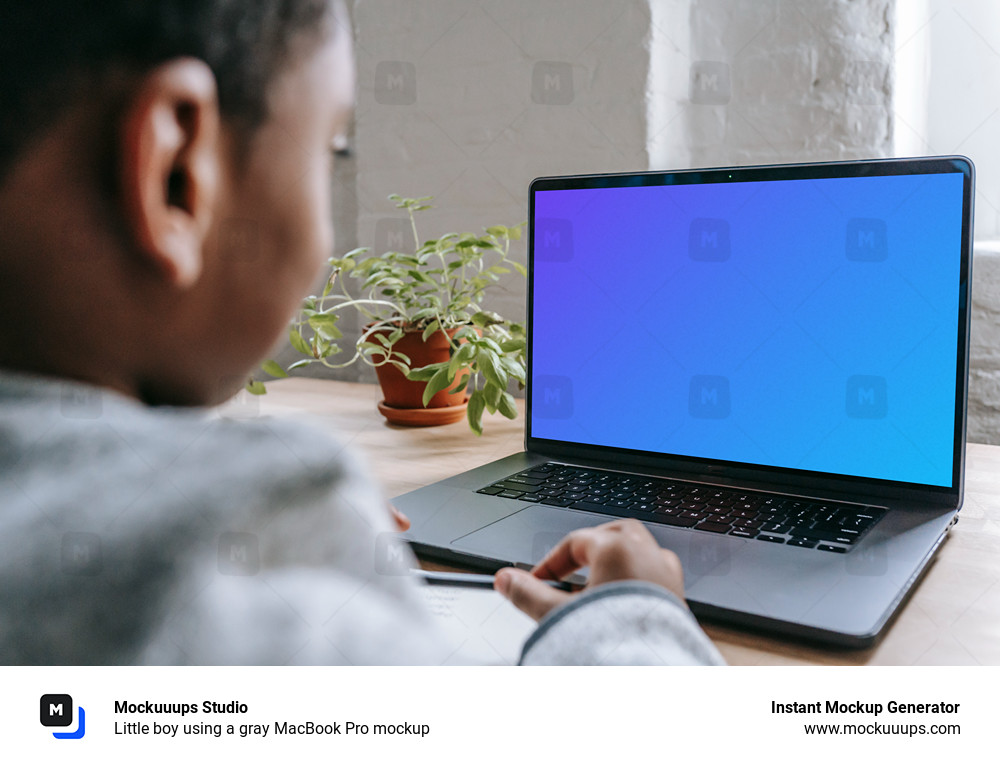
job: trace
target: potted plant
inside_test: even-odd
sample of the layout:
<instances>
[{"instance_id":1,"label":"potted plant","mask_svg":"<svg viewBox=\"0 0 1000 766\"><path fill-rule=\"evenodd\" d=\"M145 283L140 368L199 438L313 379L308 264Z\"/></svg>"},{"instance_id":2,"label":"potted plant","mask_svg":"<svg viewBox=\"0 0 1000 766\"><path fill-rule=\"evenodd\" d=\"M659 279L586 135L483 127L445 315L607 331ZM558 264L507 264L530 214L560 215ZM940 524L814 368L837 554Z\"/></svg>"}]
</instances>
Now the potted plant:
<instances>
[{"instance_id":1,"label":"potted plant","mask_svg":"<svg viewBox=\"0 0 1000 766\"><path fill-rule=\"evenodd\" d=\"M378 407L389 422L406 425L426 425L454 422L466 415L470 428L479 436L484 411L499 412L512 420L518 414L513 396L505 390L512 379L523 389L525 382L525 329L523 323L512 322L483 307L484 294L512 269L526 277L526 267L508 257L511 241L520 239L521 226L488 226L481 234L452 232L420 243L415 214L430 208L431 197L409 198L391 194L389 198L408 213L417 249L414 253L391 252L368 256L369 248L359 248L329 262L332 268L321 294L308 296L290 328L290 342L305 358L290 365L289 370L316 363L336 370L361 360L375 368L386 399ZM349 359L342 361L331 359L345 352L336 342L344 336L337 324L346 311L357 311L366 323ZM263 371L281 378L287 374L276 362L267 361ZM352 295L343 276L361 279L360 295ZM250 381L250 392L264 393L260 381Z\"/></svg>"}]
</instances>

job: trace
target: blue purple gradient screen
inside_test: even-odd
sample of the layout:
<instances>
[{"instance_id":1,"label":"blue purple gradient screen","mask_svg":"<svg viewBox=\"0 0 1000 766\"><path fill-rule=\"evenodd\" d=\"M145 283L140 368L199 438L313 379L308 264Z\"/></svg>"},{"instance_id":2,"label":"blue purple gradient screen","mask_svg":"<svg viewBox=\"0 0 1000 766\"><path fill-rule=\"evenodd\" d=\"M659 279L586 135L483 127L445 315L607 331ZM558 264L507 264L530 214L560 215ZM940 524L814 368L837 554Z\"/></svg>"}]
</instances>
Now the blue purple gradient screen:
<instances>
[{"instance_id":1,"label":"blue purple gradient screen","mask_svg":"<svg viewBox=\"0 0 1000 766\"><path fill-rule=\"evenodd\" d=\"M535 192L532 336L532 437L938 486L952 485L963 192L962 173L546 191Z\"/></svg>"}]
</instances>

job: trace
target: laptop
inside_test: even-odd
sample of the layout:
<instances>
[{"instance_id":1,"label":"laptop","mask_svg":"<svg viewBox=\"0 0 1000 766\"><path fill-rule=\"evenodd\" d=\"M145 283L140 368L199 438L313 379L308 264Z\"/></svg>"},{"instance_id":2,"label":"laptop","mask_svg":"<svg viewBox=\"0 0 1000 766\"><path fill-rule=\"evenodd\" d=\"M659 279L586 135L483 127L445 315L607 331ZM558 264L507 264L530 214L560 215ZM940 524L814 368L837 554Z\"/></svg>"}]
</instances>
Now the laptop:
<instances>
[{"instance_id":1,"label":"laptop","mask_svg":"<svg viewBox=\"0 0 1000 766\"><path fill-rule=\"evenodd\" d=\"M683 561L687 602L699 618L831 644L865 648L876 641L941 546L962 505L968 372L974 169L967 157L941 157L539 178L530 184L527 377L525 450L393 499L413 523L407 537L418 553L473 566L534 565L567 532L622 517L637 518Z\"/></svg>"}]
</instances>

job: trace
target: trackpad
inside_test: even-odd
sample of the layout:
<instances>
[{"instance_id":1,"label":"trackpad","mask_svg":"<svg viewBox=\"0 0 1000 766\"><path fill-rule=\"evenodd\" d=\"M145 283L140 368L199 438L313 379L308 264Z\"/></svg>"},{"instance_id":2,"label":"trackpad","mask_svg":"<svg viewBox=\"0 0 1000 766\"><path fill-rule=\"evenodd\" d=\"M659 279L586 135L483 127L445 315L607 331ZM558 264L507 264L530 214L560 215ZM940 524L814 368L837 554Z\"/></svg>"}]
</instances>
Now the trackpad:
<instances>
[{"instance_id":1,"label":"trackpad","mask_svg":"<svg viewBox=\"0 0 1000 766\"><path fill-rule=\"evenodd\" d=\"M533 505L454 540L451 545L455 550L502 560L533 565L546 555L551 548L570 532L579 528L596 526L616 519L608 516L550 506ZM687 538L683 533L691 534L686 530L679 533L670 528L657 525L647 525L661 545L677 549Z\"/></svg>"}]
</instances>

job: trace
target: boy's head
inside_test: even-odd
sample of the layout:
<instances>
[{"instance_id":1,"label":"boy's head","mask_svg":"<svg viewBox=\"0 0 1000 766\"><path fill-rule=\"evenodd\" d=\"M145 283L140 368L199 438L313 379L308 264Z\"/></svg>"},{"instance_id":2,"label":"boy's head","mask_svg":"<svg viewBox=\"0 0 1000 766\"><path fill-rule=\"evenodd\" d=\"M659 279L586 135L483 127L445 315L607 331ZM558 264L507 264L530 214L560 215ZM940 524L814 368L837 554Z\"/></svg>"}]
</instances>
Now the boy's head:
<instances>
[{"instance_id":1,"label":"boy's head","mask_svg":"<svg viewBox=\"0 0 1000 766\"><path fill-rule=\"evenodd\" d=\"M105 0L97 5L60 0L8 0L0 9L5 41L0 60L0 366L85 380L112 387L152 403L196 404L217 402L231 394L279 336L330 251L329 162L331 139L343 129L354 97L350 37L335 3L328 0Z\"/></svg>"}]
</instances>

